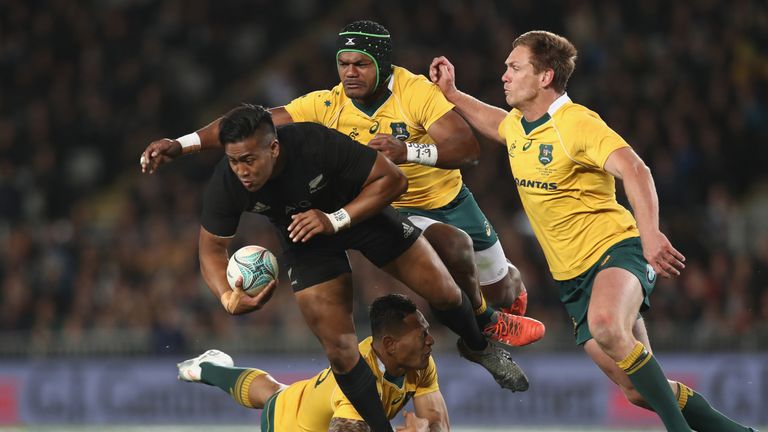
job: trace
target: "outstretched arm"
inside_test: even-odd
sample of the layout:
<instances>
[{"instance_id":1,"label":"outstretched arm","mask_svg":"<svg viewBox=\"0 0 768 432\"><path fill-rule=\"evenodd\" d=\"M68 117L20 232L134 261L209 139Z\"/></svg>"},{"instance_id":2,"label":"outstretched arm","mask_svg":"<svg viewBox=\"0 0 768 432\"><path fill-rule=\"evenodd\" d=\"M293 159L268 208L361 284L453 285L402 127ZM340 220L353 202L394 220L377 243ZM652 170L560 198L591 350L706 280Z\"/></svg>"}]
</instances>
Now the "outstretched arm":
<instances>
[{"instance_id":1,"label":"outstretched arm","mask_svg":"<svg viewBox=\"0 0 768 432\"><path fill-rule=\"evenodd\" d=\"M219 138L220 117L201 129L177 139L161 139L150 143L140 156L140 163L142 172L151 174L155 172L159 166L172 161L182 155L205 150L217 149L222 147ZM273 121L276 126L293 122L291 115L282 107L276 107L269 110L272 114Z\"/></svg>"},{"instance_id":2,"label":"outstretched arm","mask_svg":"<svg viewBox=\"0 0 768 432\"><path fill-rule=\"evenodd\" d=\"M684 268L685 257L673 247L665 235L660 231L658 198L650 170L636 153L629 146L611 152L603 167L607 172L623 181L625 191L638 224L645 259L650 263L655 272L667 278L680 275L680 271Z\"/></svg>"},{"instance_id":3,"label":"outstretched arm","mask_svg":"<svg viewBox=\"0 0 768 432\"><path fill-rule=\"evenodd\" d=\"M447 99L456 106L456 109L472 127L485 137L500 144L505 144L498 133L499 126L506 116L507 112L497 107L485 103L457 89L455 81L455 69L445 56L433 59L429 69L430 78L441 90Z\"/></svg>"}]
</instances>

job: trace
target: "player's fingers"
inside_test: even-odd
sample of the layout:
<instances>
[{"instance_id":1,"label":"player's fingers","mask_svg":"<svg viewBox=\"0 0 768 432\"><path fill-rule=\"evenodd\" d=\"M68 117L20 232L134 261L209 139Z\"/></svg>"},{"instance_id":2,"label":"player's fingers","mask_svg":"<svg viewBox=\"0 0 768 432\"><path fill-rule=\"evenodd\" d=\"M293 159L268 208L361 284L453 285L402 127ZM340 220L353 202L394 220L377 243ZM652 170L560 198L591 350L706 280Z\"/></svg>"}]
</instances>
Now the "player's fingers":
<instances>
[{"instance_id":1,"label":"player's fingers","mask_svg":"<svg viewBox=\"0 0 768 432\"><path fill-rule=\"evenodd\" d=\"M686 259L684 255L670 245L669 250L668 252L675 258L679 261L684 263Z\"/></svg>"},{"instance_id":2,"label":"player's fingers","mask_svg":"<svg viewBox=\"0 0 768 432\"><path fill-rule=\"evenodd\" d=\"M299 242L308 223L308 221L303 220L295 224L288 237L294 242Z\"/></svg>"},{"instance_id":3,"label":"player's fingers","mask_svg":"<svg viewBox=\"0 0 768 432\"><path fill-rule=\"evenodd\" d=\"M302 222L306 217L306 213L299 213L291 216L292 221L289 225L287 229L290 233L291 232L296 229L296 226Z\"/></svg>"},{"instance_id":4,"label":"player's fingers","mask_svg":"<svg viewBox=\"0 0 768 432\"><path fill-rule=\"evenodd\" d=\"M302 218L296 220L292 223L293 227L289 229L290 232L288 236L296 242L299 235L311 221L309 218Z\"/></svg>"},{"instance_id":5,"label":"player's fingers","mask_svg":"<svg viewBox=\"0 0 768 432\"><path fill-rule=\"evenodd\" d=\"M653 266L655 272L665 278L670 278L671 276L669 272L665 269L663 264L661 261L657 261L656 265Z\"/></svg>"},{"instance_id":6,"label":"player's fingers","mask_svg":"<svg viewBox=\"0 0 768 432\"><path fill-rule=\"evenodd\" d=\"M312 238L317 234L322 232L322 226L323 225L319 224L317 226L313 226L303 237L301 241L306 242Z\"/></svg>"},{"instance_id":7,"label":"player's fingers","mask_svg":"<svg viewBox=\"0 0 768 432\"><path fill-rule=\"evenodd\" d=\"M440 67L441 76L446 78L446 79L450 78L451 72L447 65L443 64L441 64Z\"/></svg>"},{"instance_id":8,"label":"player's fingers","mask_svg":"<svg viewBox=\"0 0 768 432\"><path fill-rule=\"evenodd\" d=\"M666 262L670 265L675 269L677 270L681 270L685 269L685 264L681 261L674 255L670 253L665 257Z\"/></svg>"},{"instance_id":9,"label":"player's fingers","mask_svg":"<svg viewBox=\"0 0 768 432\"><path fill-rule=\"evenodd\" d=\"M278 283L277 279L272 281L257 294L254 299L259 306L263 306L273 295Z\"/></svg>"},{"instance_id":10,"label":"player's fingers","mask_svg":"<svg viewBox=\"0 0 768 432\"><path fill-rule=\"evenodd\" d=\"M312 220L301 226L298 231L296 231L292 241L299 242L306 241L308 234L314 230L319 223L314 220Z\"/></svg>"},{"instance_id":11,"label":"player's fingers","mask_svg":"<svg viewBox=\"0 0 768 432\"><path fill-rule=\"evenodd\" d=\"M679 276L681 268L680 267L676 267L674 263L670 261L664 261L662 264L667 272L668 273L672 276Z\"/></svg>"},{"instance_id":12,"label":"player's fingers","mask_svg":"<svg viewBox=\"0 0 768 432\"><path fill-rule=\"evenodd\" d=\"M243 278L242 276L238 276L235 282L235 287L232 289L236 291L234 292L241 291L242 291L243 283Z\"/></svg>"}]
</instances>

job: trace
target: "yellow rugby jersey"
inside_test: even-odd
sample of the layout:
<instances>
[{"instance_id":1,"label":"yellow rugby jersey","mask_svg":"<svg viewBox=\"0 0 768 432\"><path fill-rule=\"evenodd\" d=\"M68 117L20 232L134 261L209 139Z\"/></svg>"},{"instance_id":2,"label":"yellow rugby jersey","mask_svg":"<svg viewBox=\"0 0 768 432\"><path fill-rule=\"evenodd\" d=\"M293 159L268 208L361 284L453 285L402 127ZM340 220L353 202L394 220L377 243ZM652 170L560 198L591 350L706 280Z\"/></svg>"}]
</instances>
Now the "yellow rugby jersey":
<instances>
[{"instance_id":1,"label":"yellow rugby jersey","mask_svg":"<svg viewBox=\"0 0 768 432\"><path fill-rule=\"evenodd\" d=\"M342 132L360 143L366 144L378 133L391 134L404 141L419 143L434 144L434 140L427 134L429 127L455 106L447 101L438 88L422 75L416 75L403 68L395 66L392 78L388 84L389 93L381 104L369 111L347 98L341 83L332 89L312 92L294 100L284 107L295 122L310 122L319 123ZM460 191L462 180L460 170L448 170L410 163L398 165L409 179L409 189L392 204L396 207L409 207L429 210L444 206L454 199Z\"/></svg>"},{"instance_id":2,"label":"yellow rugby jersey","mask_svg":"<svg viewBox=\"0 0 768 432\"><path fill-rule=\"evenodd\" d=\"M554 102L542 119L525 125L520 110L513 109L500 124L498 133L506 141L511 170L523 205L536 236L545 254L551 272L555 280L566 280L576 277L592 266L610 246L624 239L639 236L635 220L631 213L617 202L614 177L602 169L611 152L629 145L596 114L583 106L573 103L565 94Z\"/></svg>"},{"instance_id":3,"label":"yellow rugby jersey","mask_svg":"<svg viewBox=\"0 0 768 432\"><path fill-rule=\"evenodd\" d=\"M275 401L273 431L278 432L326 432L333 417L363 420L336 384L335 378L329 367L310 379L294 383L280 393ZM435 363L431 356L427 368L408 372L398 379L386 377L384 366L378 359L372 348L372 337L368 337L359 344L361 354L371 368L377 382L377 387L382 399L384 410L388 418L394 418L410 399L439 390ZM266 410L261 415L267 415Z\"/></svg>"}]
</instances>

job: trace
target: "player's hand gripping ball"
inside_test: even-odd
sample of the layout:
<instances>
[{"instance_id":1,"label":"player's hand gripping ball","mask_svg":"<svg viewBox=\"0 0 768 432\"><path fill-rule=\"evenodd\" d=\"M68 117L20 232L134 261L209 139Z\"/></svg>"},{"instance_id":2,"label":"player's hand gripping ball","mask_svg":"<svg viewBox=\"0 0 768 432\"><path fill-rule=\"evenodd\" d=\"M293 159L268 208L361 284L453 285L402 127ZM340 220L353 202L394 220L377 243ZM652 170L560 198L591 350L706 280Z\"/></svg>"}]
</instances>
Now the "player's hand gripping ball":
<instances>
[{"instance_id":1,"label":"player's hand gripping ball","mask_svg":"<svg viewBox=\"0 0 768 432\"><path fill-rule=\"evenodd\" d=\"M243 280L242 290L249 296L255 296L272 281L277 278L279 271L277 260L275 256L268 250L260 246L253 245L243 247L234 253L229 260L226 274L230 286L234 289L237 279L242 276Z\"/></svg>"}]
</instances>

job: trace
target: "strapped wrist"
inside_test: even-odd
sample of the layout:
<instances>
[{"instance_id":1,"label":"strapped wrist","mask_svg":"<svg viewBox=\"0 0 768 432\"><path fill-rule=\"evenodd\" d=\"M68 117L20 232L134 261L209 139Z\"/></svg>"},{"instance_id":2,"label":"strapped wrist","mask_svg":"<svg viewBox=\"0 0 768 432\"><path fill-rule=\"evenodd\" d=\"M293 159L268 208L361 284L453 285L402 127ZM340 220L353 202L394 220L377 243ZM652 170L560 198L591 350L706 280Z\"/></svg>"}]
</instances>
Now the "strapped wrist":
<instances>
[{"instance_id":1,"label":"strapped wrist","mask_svg":"<svg viewBox=\"0 0 768 432\"><path fill-rule=\"evenodd\" d=\"M201 148L201 140L199 135L195 132L188 134L175 139L180 143L182 151L184 154L192 152L198 152Z\"/></svg>"},{"instance_id":2,"label":"strapped wrist","mask_svg":"<svg viewBox=\"0 0 768 432\"><path fill-rule=\"evenodd\" d=\"M351 219L349 215L345 209L342 208L332 213L325 213L332 225L335 233L347 228L351 225Z\"/></svg>"},{"instance_id":3,"label":"strapped wrist","mask_svg":"<svg viewBox=\"0 0 768 432\"><path fill-rule=\"evenodd\" d=\"M406 161L409 162L429 166L435 166L438 158L437 146L434 144L429 144L406 142L406 151L407 149Z\"/></svg>"}]
</instances>

